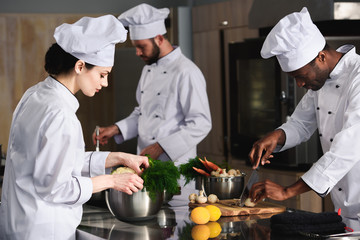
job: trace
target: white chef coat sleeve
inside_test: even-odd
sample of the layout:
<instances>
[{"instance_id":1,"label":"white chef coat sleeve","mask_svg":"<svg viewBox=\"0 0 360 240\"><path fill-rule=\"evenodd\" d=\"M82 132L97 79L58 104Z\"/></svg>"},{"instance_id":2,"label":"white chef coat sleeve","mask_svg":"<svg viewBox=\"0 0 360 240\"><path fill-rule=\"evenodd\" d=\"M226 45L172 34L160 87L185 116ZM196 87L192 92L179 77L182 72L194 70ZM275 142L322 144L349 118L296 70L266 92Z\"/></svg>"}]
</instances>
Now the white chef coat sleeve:
<instances>
[{"instance_id":1,"label":"white chef coat sleeve","mask_svg":"<svg viewBox=\"0 0 360 240\"><path fill-rule=\"evenodd\" d=\"M336 134L328 151L315 163L313 165L302 177L305 183L311 187L315 191L320 194L330 192L333 187L354 167L354 165L360 161L359 153L360 145L359 137L360 135L360 81L357 81L350 92L342 97L348 98L348 105L343 118L343 125L341 131Z\"/></svg>"},{"instance_id":2,"label":"white chef coat sleeve","mask_svg":"<svg viewBox=\"0 0 360 240\"><path fill-rule=\"evenodd\" d=\"M39 131L42 137L39 148L39 152L36 158L33 174L35 192L46 202L74 205L82 205L91 198L93 186L90 178L81 176L81 169L76 169L84 163L84 145L82 137L82 131L80 123L77 119L72 116L68 116L68 112L58 111L50 115Z\"/></svg>"},{"instance_id":3,"label":"white chef coat sleeve","mask_svg":"<svg viewBox=\"0 0 360 240\"><path fill-rule=\"evenodd\" d=\"M85 161L84 166L82 170L82 176L93 177L110 173L111 169L105 169L106 158L107 158L110 152L100 151L102 152L86 152L85 155Z\"/></svg>"},{"instance_id":4,"label":"white chef coat sleeve","mask_svg":"<svg viewBox=\"0 0 360 240\"><path fill-rule=\"evenodd\" d=\"M124 141L137 137L138 133L138 120L140 113L140 107L139 107L141 102L140 93L140 81L139 83L136 92L136 97L138 104L138 106L134 108L133 112L126 118L115 123L119 129L121 133L122 134L115 135L114 137L116 144L120 144Z\"/></svg>"},{"instance_id":5,"label":"white chef coat sleeve","mask_svg":"<svg viewBox=\"0 0 360 240\"><path fill-rule=\"evenodd\" d=\"M300 101L295 110L291 116L286 123L282 124L279 128L285 131L286 139L284 146L278 150L280 151L284 151L310 139L310 138L317 128L317 124L315 108L314 103L314 94L312 91L308 91L303 97Z\"/></svg>"},{"instance_id":6,"label":"white chef coat sleeve","mask_svg":"<svg viewBox=\"0 0 360 240\"><path fill-rule=\"evenodd\" d=\"M182 73L181 79L179 83L179 99L183 114L184 114L184 123L179 126L178 130L164 138L158 140L158 142L171 159L177 159L186 153L190 149L196 147L197 144L205 138L211 129L212 125L211 117L207 93L206 90L206 82L203 75L200 70L197 68Z\"/></svg>"}]
</instances>

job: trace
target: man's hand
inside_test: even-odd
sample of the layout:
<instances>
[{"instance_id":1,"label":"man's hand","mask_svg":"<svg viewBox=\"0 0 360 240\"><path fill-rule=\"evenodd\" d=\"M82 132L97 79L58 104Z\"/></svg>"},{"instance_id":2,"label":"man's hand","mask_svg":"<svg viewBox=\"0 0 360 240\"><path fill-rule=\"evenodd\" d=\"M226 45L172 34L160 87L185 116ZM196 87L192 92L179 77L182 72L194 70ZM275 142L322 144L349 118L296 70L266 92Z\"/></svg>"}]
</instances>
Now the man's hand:
<instances>
[{"instance_id":1,"label":"man's hand","mask_svg":"<svg viewBox=\"0 0 360 240\"><path fill-rule=\"evenodd\" d=\"M161 144L155 143L153 144L148 146L143 149L140 154L141 156L145 156L147 154L153 159L158 159L159 157L164 151L160 145Z\"/></svg>"},{"instance_id":2,"label":"man's hand","mask_svg":"<svg viewBox=\"0 0 360 240\"><path fill-rule=\"evenodd\" d=\"M94 146L96 144L96 140L99 140L99 143L102 145L104 145L108 143L108 139L114 136L115 135L120 134L120 132L119 128L115 125L110 125L112 126L104 127L100 127L99 130L99 136L96 136L96 134L95 130L92 136Z\"/></svg>"},{"instance_id":3,"label":"man's hand","mask_svg":"<svg viewBox=\"0 0 360 240\"><path fill-rule=\"evenodd\" d=\"M130 195L132 195L133 192L137 192L143 188L143 179L137 175L135 174L129 173L125 173L123 174L114 174L112 175L114 179L114 184L113 188L116 190L121 191Z\"/></svg>"},{"instance_id":4,"label":"man's hand","mask_svg":"<svg viewBox=\"0 0 360 240\"><path fill-rule=\"evenodd\" d=\"M248 155L252 163L253 167L253 169L256 169L259 165L261 161L262 166L263 165L271 163L270 162L269 158L273 158L272 154L275 149L277 145L284 145L285 141L285 133L282 129L278 129L274 131L266 135L266 136L259 140L254 143L249 155Z\"/></svg>"},{"instance_id":5,"label":"man's hand","mask_svg":"<svg viewBox=\"0 0 360 240\"><path fill-rule=\"evenodd\" d=\"M266 179L265 181L254 183L250 191L249 195L254 202L256 203L265 198L267 198L278 201L282 201L298 195L311 190L311 189L301 178L296 182L288 187L284 187L271 181L271 180Z\"/></svg>"}]
</instances>

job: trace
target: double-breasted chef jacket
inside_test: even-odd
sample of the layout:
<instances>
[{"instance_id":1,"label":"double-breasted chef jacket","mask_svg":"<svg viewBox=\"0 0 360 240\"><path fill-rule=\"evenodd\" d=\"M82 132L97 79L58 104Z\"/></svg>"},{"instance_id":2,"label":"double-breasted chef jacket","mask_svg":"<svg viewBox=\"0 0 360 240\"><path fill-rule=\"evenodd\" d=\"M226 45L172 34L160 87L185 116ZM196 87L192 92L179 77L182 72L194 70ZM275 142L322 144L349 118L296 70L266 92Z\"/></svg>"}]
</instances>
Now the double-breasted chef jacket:
<instances>
[{"instance_id":1,"label":"double-breasted chef jacket","mask_svg":"<svg viewBox=\"0 0 360 240\"><path fill-rule=\"evenodd\" d=\"M176 47L173 51L161 58L154 64L144 66L136 91L136 97L138 105L128 117L116 123L122 134L114 137L118 143L138 136L138 141L137 152L140 153L142 149L157 142L161 145L165 152L158 158L161 160L172 160L177 165L197 156L196 148L197 144L205 138L211 129L211 118L204 76L196 65L182 54L180 47Z\"/></svg>"},{"instance_id":2,"label":"double-breasted chef jacket","mask_svg":"<svg viewBox=\"0 0 360 240\"><path fill-rule=\"evenodd\" d=\"M63 85L51 77L47 77L44 81L37 84L26 91L16 108L13 116L8 145L6 166L3 184L0 213L0 239L75 239L75 233L82 216L82 205L91 198L93 186L90 177L105 174L105 160L110 152L102 152L86 153L81 126L76 114L79 104L75 96Z\"/></svg>"},{"instance_id":3,"label":"double-breasted chef jacket","mask_svg":"<svg viewBox=\"0 0 360 240\"><path fill-rule=\"evenodd\" d=\"M303 181L311 188L321 196L324 196L330 192L336 211L341 207L343 216L352 218L356 218L356 214L360 212L360 151L360 57L355 51L355 47L351 45L345 45L336 50L339 52L345 53L333 70L322 88L317 91L308 90L296 108L290 119L284 124L280 128L284 130L286 134L286 141L281 151L292 147L308 140L317 128L318 130L322 148L324 154L302 177Z\"/></svg>"}]
</instances>

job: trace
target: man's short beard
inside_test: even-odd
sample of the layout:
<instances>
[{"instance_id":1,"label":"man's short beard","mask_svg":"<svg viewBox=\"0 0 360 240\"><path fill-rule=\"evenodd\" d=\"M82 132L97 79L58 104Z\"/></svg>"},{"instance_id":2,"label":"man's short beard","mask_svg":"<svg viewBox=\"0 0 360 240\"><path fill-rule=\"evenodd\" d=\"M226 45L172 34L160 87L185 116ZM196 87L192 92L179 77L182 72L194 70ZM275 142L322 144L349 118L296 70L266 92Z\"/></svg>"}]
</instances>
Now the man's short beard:
<instances>
[{"instance_id":1,"label":"man's short beard","mask_svg":"<svg viewBox=\"0 0 360 240\"><path fill-rule=\"evenodd\" d=\"M147 65L150 65L157 62L159 58L160 53L160 49L159 48L156 44L154 40L154 38L151 39L151 40L153 47L152 53L148 60L146 61L145 61Z\"/></svg>"}]
</instances>

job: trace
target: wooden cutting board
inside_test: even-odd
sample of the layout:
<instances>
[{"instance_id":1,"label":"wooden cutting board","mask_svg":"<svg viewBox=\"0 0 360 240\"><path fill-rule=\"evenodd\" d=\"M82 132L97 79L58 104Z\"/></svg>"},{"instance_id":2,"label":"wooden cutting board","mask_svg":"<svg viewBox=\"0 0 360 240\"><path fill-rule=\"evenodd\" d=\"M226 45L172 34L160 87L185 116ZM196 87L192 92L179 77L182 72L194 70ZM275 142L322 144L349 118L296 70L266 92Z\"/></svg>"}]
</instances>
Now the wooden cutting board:
<instances>
[{"instance_id":1,"label":"wooden cutting board","mask_svg":"<svg viewBox=\"0 0 360 240\"><path fill-rule=\"evenodd\" d=\"M280 213L285 211L287 207L276 204L268 202L261 202L257 203L255 207L251 208L247 207L241 207L237 205L238 200L233 199L230 199L226 200L221 200L217 203L211 204L217 206L221 210L222 216L239 216L248 215L267 214ZM189 208L194 208L200 206L202 206L211 205L206 203L202 204L194 203L189 203Z\"/></svg>"}]
</instances>

